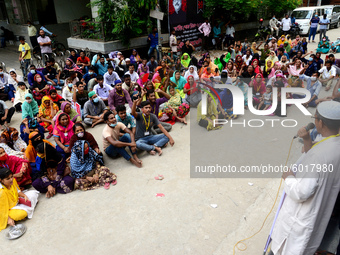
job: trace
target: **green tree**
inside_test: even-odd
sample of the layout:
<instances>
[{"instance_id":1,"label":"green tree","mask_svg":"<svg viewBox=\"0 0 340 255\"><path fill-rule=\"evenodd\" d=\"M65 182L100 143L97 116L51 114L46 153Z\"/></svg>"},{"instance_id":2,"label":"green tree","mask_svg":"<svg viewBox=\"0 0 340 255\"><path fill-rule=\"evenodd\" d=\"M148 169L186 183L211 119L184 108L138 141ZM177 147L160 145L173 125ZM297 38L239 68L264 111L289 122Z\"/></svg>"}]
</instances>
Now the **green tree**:
<instances>
[{"instance_id":1,"label":"green tree","mask_svg":"<svg viewBox=\"0 0 340 255\"><path fill-rule=\"evenodd\" d=\"M141 0L137 1L133 0L120 1L114 0L97 0L90 3L90 6L96 6L98 9L98 17L95 19L104 23L104 31L106 39L109 40L117 39L121 40L124 45L129 45L130 39L134 37L137 37L147 32L147 28L151 26L151 21L149 17L149 13L151 9L155 9L156 3L157 5L157 0Z\"/></svg>"}]
</instances>

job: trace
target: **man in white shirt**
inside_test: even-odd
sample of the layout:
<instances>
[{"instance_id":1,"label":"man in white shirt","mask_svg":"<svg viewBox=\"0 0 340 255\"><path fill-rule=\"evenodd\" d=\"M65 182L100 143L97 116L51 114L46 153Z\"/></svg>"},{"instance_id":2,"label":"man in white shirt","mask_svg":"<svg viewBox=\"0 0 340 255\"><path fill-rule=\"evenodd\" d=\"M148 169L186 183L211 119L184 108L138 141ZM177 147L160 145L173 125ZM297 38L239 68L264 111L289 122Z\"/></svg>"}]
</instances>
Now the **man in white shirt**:
<instances>
[{"instance_id":1,"label":"man in white shirt","mask_svg":"<svg viewBox=\"0 0 340 255\"><path fill-rule=\"evenodd\" d=\"M314 117L316 130L324 138L319 142L313 145L310 133L303 126L298 132L298 136L303 139L305 151L289 171L283 173L285 197L283 204L279 212L272 235L272 252L276 255L284 255L293 254L308 255L315 254L322 240L331 216L340 188L340 139L339 135L340 121L340 103L335 101L327 101L319 104Z\"/></svg>"},{"instance_id":2,"label":"man in white shirt","mask_svg":"<svg viewBox=\"0 0 340 255\"><path fill-rule=\"evenodd\" d=\"M129 67L129 71L125 73L125 75L128 74L130 75L131 81L131 82L135 83L139 79L139 75L133 70L135 69L133 64L130 64Z\"/></svg>"},{"instance_id":3,"label":"man in white shirt","mask_svg":"<svg viewBox=\"0 0 340 255\"><path fill-rule=\"evenodd\" d=\"M225 42L227 47L230 47L228 46L234 43L235 31L235 30L231 22L229 21L226 25L226 31Z\"/></svg>"},{"instance_id":4,"label":"man in white shirt","mask_svg":"<svg viewBox=\"0 0 340 255\"><path fill-rule=\"evenodd\" d=\"M288 34L291 27L291 20L288 15L287 13L285 16L285 18L283 18L281 22L282 24L282 29L285 35Z\"/></svg>"},{"instance_id":5,"label":"man in white shirt","mask_svg":"<svg viewBox=\"0 0 340 255\"><path fill-rule=\"evenodd\" d=\"M325 35L326 37L326 33L329 23L330 25L330 21L327 17L327 14L324 14L322 18L320 20L319 24L320 38L320 42Z\"/></svg>"},{"instance_id":6,"label":"man in white shirt","mask_svg":"<svg viewBox=\"0 0 340 255\"><path fill-rule=\"evenodd\" d=\"M96 80L98 83L99 84L95 85L93 90L97 95L100 99L102 99L106 106L107 104L108 106L108 102L109 92L113 89L110 85L104 84L103 77L100 75L98 75L96 79Z\"/></svg>"},{"instance_id":7,"label":"man in white shirt","mask_svg":"<svg viewBox=\"0 0 340 255\"><path fill-rule=\"evenodd\" d=\"M32 48L33 48L38 45L37 40L36 33L37 35L37 30L35 26L33 25L32 25L31 21L27 21L28 27L28 35L30 38L30 40Z\"/></svg>"},{"instance_id":8,"label":"man in white shirt","mask_svg":"<svg viewBox=\"0 0 340 255\"><path fill-rule=\"evenodd\" d=\"M177 39L175 35L175 29L172 29L171 31L171 35L169 39L169 45L171 49L171 59L174 59L174 56L176 61L177 57Z\"/></svg>"},{"instance_id":9,"label":"man in white shirt","mask_svg":"<svg viewBox=\"0 0 340 255\"><path fill-rule=\"evenodd\" d=\"M325 63L325 66L320 69L319 72L321 74L321 78L319 79L323 86L326 86L325 90L327 91L331 88L334 78L336 75L336 70L334 66L332 66L332 62L331 60L327 60Z\"/></svg>"},{"instance_id":10,"label":"man in white shirt","mask_svg":"<svg viewBox=\"0 0 340 255\"><path fill-rule=\"evenodd\" d=\"M199 32L203 33L202 44L202 49L208 50L209 46L209 38L211 30L211 27L209 23L209 20L206 18L204 23L198 28Z\"/></svg>"},{"instance_id":11,"label":"man in white shirt","mask_svg":"<svg viewBox=\"0 0 340 255\"><path fill-rule=\"evenodd\" d=\"M276 31L276 36L278 37L279 32L278 25L278 21L275 16L274 14L272 18L269 22L269 24L271 31L272 35L274 35L274 31Z\"/></svg>"},{"instance_id":12,"label":"man in white shirt","mask_svg":"<svg viewBox=\"0 0 340 255\"><path fill-rule=\"evenodd\" d=\"M115 71L113 71L114 69L112 65L110 65L108 66L108 70L104 75L104 84L106 85L110 85L108 86L114 87L115 81L116 80L120 80L119 76L118 75Z\"/></svg>"}]
</instances>

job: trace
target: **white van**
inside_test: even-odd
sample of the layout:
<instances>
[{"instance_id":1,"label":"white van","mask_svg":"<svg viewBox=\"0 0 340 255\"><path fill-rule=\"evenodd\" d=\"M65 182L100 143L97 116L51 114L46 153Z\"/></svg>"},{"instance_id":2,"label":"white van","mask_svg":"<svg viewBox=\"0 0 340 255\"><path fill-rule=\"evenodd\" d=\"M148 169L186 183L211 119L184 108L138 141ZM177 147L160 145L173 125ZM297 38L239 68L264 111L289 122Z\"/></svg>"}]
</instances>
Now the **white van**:
<instances>
[{"instance_id":1,"label":"white van","mask_svg":"<svg viewBox=\"0 0 340 255\"><path fill-rule=\"evenodd\" d=\"M310 26L310 21L314 13L318 13L318 15L320 18L325 14L327 14L327 17L331 22L330 26L333 26L338 27L340 24L339 20L340 16L340 6L338 5L324 5L324 6L302 7L294 9L292 13L296 19L296 21L300 26L301 30L301 34L308 35ZM317 31L319 31L319 27L318 25Z\"/></svg>"}]
</instances>

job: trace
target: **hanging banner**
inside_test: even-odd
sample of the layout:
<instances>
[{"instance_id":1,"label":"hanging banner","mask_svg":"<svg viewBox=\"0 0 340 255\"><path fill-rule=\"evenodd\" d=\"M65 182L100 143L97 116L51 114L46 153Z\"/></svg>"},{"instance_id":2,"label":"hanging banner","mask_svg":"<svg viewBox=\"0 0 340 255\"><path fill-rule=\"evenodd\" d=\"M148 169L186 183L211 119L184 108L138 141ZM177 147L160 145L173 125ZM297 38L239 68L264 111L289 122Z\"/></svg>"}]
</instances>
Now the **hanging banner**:
<instances>
[{"instance_id":1,"label":"hanging banner","mask_svg":"<svg viewBox=\"0 0 340 255\"><path fill-rule=\"evenodd\" d=\"M179 42L180 39L179 47L179 51L185 43L188 39L192 45L196 48L200 49L202 42L202 35L198 29L200 25L204 22L203 14L204 6L203 0L169 0L169 31L174 28L176 32L176 37Z\"/></svg>"}]
</instances>

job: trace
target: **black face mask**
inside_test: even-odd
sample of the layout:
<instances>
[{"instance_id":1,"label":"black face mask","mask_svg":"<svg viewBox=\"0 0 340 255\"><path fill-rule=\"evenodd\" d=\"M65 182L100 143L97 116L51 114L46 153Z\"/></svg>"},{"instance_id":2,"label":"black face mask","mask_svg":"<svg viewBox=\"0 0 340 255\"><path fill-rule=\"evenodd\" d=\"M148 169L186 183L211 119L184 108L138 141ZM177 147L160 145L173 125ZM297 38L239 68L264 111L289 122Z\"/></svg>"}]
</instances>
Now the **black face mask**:
<instances>
[{"instance_id":1,"label":"black face mask","mask_svg":"<svg viewBox=\"0 0 340 255\"><path fill-rule=\"evenodd\" d=\"M36 148L38 145L39 144L43 142L40 133L38 136L40 136L40 138L41 139L37 140L37 136L33 138L32 141L32 145Z\"/></svg>"}]
</instances>

